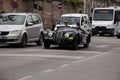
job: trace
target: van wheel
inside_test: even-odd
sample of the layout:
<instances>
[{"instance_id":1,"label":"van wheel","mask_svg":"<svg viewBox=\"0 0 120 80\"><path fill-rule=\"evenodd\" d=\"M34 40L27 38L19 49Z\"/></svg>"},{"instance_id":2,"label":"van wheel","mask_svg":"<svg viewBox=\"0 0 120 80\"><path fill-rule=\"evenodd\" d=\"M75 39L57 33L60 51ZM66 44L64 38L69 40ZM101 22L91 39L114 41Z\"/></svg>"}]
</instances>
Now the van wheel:
<instances>
[{"instance_id":1,"label":"van wheel","mask_svg":"<svg viewBox=\"0 0 120 80\"><path fill-rule=\"evenodd\" d=\"M41 34L39 37L39 40L36 42L37 46L41 46L42 44L42 40L43 38Z\"/></svg>"},{"instance_id":2,"label":"van wheel","mask_svg":"<svg viewBox=\"0 0 120 80\"><path fill-rule=\"evenodd\" d=\"M25 47L26 47L27 40L27 36L25 35L23 35L20 45L20 47L24 48Z\"/></svg>"}]
</instances>

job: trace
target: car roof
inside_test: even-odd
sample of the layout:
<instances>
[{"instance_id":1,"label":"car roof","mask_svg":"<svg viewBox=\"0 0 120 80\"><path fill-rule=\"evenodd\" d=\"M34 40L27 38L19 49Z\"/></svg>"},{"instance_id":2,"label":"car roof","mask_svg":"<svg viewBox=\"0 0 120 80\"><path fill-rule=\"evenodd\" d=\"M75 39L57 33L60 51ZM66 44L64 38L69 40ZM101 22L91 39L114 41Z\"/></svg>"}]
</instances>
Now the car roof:
<instances>
[{"instance_id":1,"label":"car roof","mask_svg":"<svg viewBox=\"0 0 120 80\"><path fill-rule=\"evenodd\" d=\"M37 14L35 13L3 13L1 14L10 15L26 15L33 14Z\"/></svg>"},{"instance_id":2,"label":"car roof","mask_svg":"<svg viewBox=\"0 0 120 80\"><path fill-rule=\"evenodd\" d=\"M70 17L80 17L84 15L84 16L88 15L86 14L74 13L70 13L68 14L64 14L60 17L72 16Z\"/></svg>"}]
</instances>

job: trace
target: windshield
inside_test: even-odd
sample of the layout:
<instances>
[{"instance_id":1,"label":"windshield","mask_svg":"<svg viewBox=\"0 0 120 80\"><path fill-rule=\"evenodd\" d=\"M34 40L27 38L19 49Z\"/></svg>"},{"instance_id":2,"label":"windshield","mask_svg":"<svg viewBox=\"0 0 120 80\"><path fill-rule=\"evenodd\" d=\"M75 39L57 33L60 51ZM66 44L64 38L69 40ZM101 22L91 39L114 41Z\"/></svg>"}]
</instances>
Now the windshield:
<instances>
[{"instance_id":1,"label":"windshield","mask_svg":"<svg viewBox=\"0 0 120 80\"><path fill-rule=\"evenodd\" d=\"M95 10L94 13L93 21L94 20L107 21L109 21L113 20L113 10L107 9L98 9L100 10Z\"/></svg>"},{"instance_id":2,"label":"windshield","mask_svg":"<svg viewBox=\"0 0 120 80\"><path fill-rule=\"evenodd\" d=\"M24 24L25 18L25 16L23 15L0 15L0 25L20 25Z\"/></svg>"},{"instance_id":3,"label":"windshield","mask_svg":"<svg viewBox=\"0 0 120 80\"><path fill-rule=\"evenodd\" d=\"M67 20L67 22L70 26L71 25L79 23L80 20L79 19L81 18L77 17L61 17L58 23L60 24L64 24L64 21Z\"/></svg>"}]
</instances>

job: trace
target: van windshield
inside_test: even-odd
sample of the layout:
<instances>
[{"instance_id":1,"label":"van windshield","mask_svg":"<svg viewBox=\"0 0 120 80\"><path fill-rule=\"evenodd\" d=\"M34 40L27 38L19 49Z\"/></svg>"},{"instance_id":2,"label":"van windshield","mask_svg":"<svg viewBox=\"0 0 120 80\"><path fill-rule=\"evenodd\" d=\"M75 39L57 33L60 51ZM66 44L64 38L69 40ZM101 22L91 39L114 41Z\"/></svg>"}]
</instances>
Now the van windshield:
<instances>
[{"instance_id":1,"label":"van windshield","mask_svg":"<svg viewBox=\"0 0 120 80\"><path fill-rule=\"evenodd\" d=\"M113 10L111 9L97 9L99 10L95 10L94 13L93 20L100 21L112 21L113 19Z\"/></svg>"},{"instance_id":2,"label":"van windshield","mask_svg":"<svg viewBox=\"0 0 120 80\"><path fill-rule=\"evenodd\" d=\"M71 25L79 23L80 19L79 17L61 17L59 20L58 24L64 24L64 21L67 20L67 22L70 26Z\"/></svg>"},{"instance_id":3,"label":"van windshield","mask_svg":"<svg viewBox=\"0 0 120 80\"><path fill-rule=\"evenodd\" d=\"M25 21L25 16L23 15L2 15L1 13L0 18L0 25L23 25Z\"/></svg>"}]
</instances>

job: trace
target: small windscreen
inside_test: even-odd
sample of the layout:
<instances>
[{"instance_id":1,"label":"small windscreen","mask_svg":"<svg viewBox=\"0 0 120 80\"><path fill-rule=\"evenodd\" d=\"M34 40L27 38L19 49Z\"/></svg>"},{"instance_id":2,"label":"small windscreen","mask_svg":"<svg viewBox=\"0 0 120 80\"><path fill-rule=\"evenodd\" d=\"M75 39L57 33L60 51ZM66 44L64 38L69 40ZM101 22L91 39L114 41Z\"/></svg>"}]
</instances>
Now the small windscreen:
<instances>
[{"instance_id":1,"label":"small windscreen","mask_svg":"<svg viewBox=\"0 0 120 80\"><path fill-rule=\"evenodd\" d=\"M109 21L113 20L113 10L111 9L97 9L94 11L94 15L93 20L98 20L105 21Z\"/></svg>"}]
</instances>

